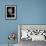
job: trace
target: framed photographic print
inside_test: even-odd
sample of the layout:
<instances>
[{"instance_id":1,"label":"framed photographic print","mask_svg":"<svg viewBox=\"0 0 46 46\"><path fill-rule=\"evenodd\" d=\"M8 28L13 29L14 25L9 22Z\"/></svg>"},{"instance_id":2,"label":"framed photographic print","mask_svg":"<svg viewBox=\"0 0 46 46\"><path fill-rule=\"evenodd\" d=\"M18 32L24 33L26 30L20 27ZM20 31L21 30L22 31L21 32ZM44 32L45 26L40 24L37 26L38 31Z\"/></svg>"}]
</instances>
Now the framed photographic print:
<instances>
[{"instance_id":1,"label":"framed photographic print","mask_svg":"<svg viewBox=\"0 0 46 46\"><path fill-rule=\"evenodd\" d=\"M16 18L16 5L5 5L5 19L8 20L15 20Z\"/></svg>"}]
</instances>

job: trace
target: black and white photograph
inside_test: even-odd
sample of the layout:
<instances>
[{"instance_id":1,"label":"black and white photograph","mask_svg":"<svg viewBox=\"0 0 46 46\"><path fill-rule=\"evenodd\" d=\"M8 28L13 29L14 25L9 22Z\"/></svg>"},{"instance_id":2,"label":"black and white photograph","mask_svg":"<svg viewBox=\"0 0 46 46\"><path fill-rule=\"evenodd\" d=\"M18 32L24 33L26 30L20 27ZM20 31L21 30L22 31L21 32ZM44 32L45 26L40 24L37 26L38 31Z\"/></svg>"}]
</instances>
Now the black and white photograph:
<instances>
[{"instance_id":1,"label":"black and white photograph","mask_svg":"<svg viewBox=\"0 0 46 46\"><path fill-rule=\"evenodd\" d=\"M23 46L29 46L34 45L32 46L37 46L37 44L41 46L44 44L42 43L46 43L46 25L41 25L37 24L39 25L35 24L19 24L18 27L18 41L20 44L18 45Z\"/></svg>"},{"instance_id":2,"label":"black and white photograph","mask_svg":"<svg viewBox=\"0 0 46 46\"><path fill-rule=\"evenodd\" d=\"M5 8L6 6L5 11L6 9L5 14L6 14L5 18L9 20L10 18L11 20L14 19L12 20L16 19L16 5L6 5Z\"/></svg>"}]
</instances>

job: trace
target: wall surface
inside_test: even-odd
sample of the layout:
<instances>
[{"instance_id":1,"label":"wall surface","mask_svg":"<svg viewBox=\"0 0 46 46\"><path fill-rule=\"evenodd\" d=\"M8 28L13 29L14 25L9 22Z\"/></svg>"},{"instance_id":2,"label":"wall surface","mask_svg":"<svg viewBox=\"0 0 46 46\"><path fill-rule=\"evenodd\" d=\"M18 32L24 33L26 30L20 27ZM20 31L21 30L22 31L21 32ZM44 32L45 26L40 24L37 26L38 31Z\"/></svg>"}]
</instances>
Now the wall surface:
<instances>
[{"instance_id":1,"label":"wall surface","mask_svg":"<svg viewBox=\"0 0 46 46\"><path fill-rule=\"evenodd\" d=\"M16 35L18 31L17 26L19 24L46 24L46 0L0 0L0 44L7 44L8 43L8 39L7 39L9 32L16 32ZM5 20L5 5L16 5L17 7L17 19L15 20ZM16 38L16 44L18 42Z\"/></svg>"}]
</instances>

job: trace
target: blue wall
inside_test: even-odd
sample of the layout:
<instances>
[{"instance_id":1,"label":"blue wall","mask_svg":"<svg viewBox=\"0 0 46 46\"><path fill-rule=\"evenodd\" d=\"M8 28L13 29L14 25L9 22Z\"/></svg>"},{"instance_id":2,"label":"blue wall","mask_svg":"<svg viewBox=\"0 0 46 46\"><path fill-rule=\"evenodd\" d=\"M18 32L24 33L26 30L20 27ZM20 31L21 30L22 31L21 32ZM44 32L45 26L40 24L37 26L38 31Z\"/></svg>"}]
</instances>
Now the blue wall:
<instances>
[{"instance_id":1,"label":"blue wall","mask_svg":"<svg viewBox=\"0 0 46 46\"><path fill-rule=\"evenodd\" d=\"M17 27L18 24L46 24L46 0L0 0L0 45L1 43L5 44L6 43L7 44L8 43L8 39L7 38L9 33L12 32L16 32L17 33L18 32ZM5 5L17 5L17 19L15 20L5 20ZM16 42L17 44L17 40L16 38Z\"/></svg>"}]
</instances>

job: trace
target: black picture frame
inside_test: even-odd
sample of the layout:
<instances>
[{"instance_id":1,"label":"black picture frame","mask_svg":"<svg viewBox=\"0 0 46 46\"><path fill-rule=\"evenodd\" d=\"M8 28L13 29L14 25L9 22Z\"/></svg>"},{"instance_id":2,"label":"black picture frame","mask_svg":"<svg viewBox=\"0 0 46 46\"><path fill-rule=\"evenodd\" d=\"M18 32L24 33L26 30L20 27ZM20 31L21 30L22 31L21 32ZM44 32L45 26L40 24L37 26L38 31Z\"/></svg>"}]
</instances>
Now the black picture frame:
<instances>
[{"instance_id":1,"label":"black picture frame","mask_svg":"<svg viewBox=\"0 0 46 46\"><path fill-rule=\"evenodd\" d=\"M16 5L5 5L5 18L6 20L16 20L17 18L16 12L18 11L16 10ZM8 11L11 12L10 10L12 10L12 14L11 15L8 14ZM10 9L10 10L9 10Z\"/></svg>"}]
</instances>

